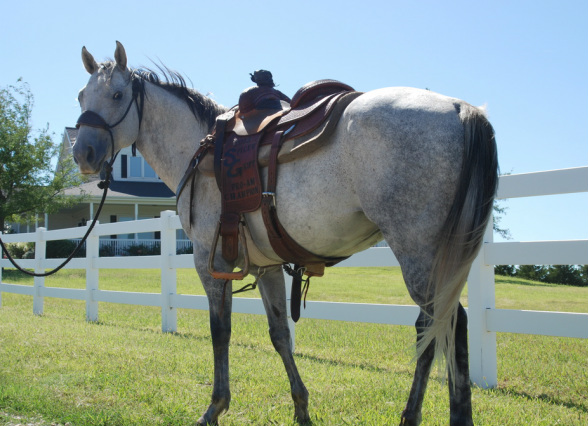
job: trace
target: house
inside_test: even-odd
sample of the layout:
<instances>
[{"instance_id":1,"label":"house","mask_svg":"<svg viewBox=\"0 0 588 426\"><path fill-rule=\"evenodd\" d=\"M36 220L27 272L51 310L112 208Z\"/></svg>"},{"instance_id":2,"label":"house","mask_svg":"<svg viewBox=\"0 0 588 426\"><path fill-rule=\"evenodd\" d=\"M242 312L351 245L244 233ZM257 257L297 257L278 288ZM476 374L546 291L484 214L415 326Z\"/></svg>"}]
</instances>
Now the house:
<instances>
[{"instance_id":1,"label":"house","mask_svg":"<svg viewBox=\"0 0 588 426\"><path fill-rule=\"evenodd\" d=\"M159 217L160 212L164 210L176 210L176 196L161 180L138 152L133 157L130 146L121 150L113 166L112 179L104 205L98 219L100 223L121 222ZM66 190L64 194L74 196L86 195L79 204L73 207L61 210L54 214L46 214L36 223L50 230L84 226L93 219L101 200L103 192L97 185L100 179L98 175L91 175L87 183ZM101 237L101 248L108 247L108 254L115 255L124 254L131 246L141 246L151 248L158 245L160 237L157 232L134 234L123 234ZM66 126L62 141L62 155L70 155L76 140L78 129ZM178 250L190 250L192 245L183 231L178 229ZM16 232L27 232L22 225Z\"/></svg>"}]
</instances>

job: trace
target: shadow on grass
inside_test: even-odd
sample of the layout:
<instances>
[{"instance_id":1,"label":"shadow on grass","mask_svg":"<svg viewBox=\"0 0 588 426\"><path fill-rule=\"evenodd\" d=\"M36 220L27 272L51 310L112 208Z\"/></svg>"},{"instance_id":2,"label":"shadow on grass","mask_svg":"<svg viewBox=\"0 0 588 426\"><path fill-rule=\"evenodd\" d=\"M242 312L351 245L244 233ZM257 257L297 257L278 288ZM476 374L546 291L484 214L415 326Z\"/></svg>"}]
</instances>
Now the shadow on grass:
<instances>
[{"instance_id":1,"label":"shadow on grass","mask_svg":"<svg viewBox=\"0 0 588 426\"><path fill-rule=\"evenodd\" d=\"M548 404L558 406L562 406L571 409L575 409L583 412L584 413L588 413L588 406L582 403L579 403L567 401L548 395L544 393L537 395L530 394L522 391L518 391L508 387L499 388L493 389L489 389L489 391L501 394L505 396L511 396L518 397L526 399L530 401L537 401L537 400L548 403Z\"/></svg>"},{"instance_id":2,"label":"shadow on grass","mask_svg":"<svg viewBox=\"0 0 588 426\"><path fill-rule=\"evenodd\" d=\"M508 284L524 286L537 287L556 287L561 286L560 284L546 283L539 282L535 281L524 281L520 280L510 279L505 277L496 278L496 284Z\"/></svg>"},{"instance_id":3,"label":"shadow on grass","mask_svg":"<svg viewBox=\"0 0 588 426\"><path fill-rule=\"evenodd\" d=\"M301 352L295 352L294 357L322 364L355 368L366 371L391 374L404 373L404 371L393 371L392 369L363 362L351 362L331 359L312 355ZM155 334L164 334L159 330L148 327L138 327L132 324L126 324L116 323L109 321L98 320L89 323L99 327L113 327ZM189 332L174 332L166 333L178 339L182 339L191 340L196 342L209 343L212 348L212 342L210 334L198 334ZM275 350L266 346L259 346L248 343L231 341L230 346L244 349L248 349L269 354L275 354L279 356ZM412 377L412 364L410 364L406 372Z\"/></svg>"},{"instance_id":4,"label":"shadow on grass","mask_svg":"<svg viewBox=\"0 0 588 426\"><path fill-rule=\"evenodd\" d=\"M346 367L355 368L366 371L380 373L396 374L400 373L401 374L405 372L399 371L393 371L392 369L371 364L367 363L355 362L350 362L325 358L307 354L301 353L295 353L293 357L307 360L321 364L325 364L333 366L342 366ZM407 373L412 376L412 372L407 370L406 374Z\"/></svg>"}]
</instances>

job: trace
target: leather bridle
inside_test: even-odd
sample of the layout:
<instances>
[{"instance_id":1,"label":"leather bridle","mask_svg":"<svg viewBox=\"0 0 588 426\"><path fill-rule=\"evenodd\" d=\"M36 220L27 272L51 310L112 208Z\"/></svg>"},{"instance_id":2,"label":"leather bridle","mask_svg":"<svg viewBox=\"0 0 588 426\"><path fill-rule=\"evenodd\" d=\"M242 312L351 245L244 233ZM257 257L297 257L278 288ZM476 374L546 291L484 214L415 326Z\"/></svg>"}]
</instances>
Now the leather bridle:
<instances>
[{"instance_id":1,"label":"leather bridle","mask_svg":"<svg viewBox=\"0 0 588 426\"><path fill-rule=\"evenodd\" d=\"M109 133L111 145L111 159L107 164L111 168L119 152L115 152L115 147L112 129L113 129L124 121L134 103L136 106L139 123L139 129L141 125L143 112L144 98L143 82L141 78L132 75L132 97L124 113L120 119L113 124L108 124L104 118L99 114L90 110L84 110L77 120L76 127L79 129L81 125L105 130ZM133 155L135 155L136 149L136 142L134 142L132 147Z\"/></svg>"}]
</instances>

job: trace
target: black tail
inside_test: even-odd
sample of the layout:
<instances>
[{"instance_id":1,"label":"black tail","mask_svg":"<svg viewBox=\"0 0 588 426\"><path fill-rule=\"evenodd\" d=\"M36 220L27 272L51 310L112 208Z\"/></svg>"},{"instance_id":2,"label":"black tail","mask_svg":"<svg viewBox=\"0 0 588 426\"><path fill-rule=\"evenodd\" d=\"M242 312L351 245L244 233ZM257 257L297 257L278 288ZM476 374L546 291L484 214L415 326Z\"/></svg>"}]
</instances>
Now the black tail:
<instances>
[{"instance_id":1,"label":"black tail","mask_svg":"<svg viewBox=\"0 0 588 426\"><path fill-rule=\"evenodd\" d=\"M459 115L464 127L464 149L459 186L439 240L436 257L429 280L430 290L433 295L433 322L425 331L417 346L419 356L433 340L435 342L435 355L440 361L445 355L450 376L453 376L455 369L455 330L459 300L471 266L481 246L486 228L490 219L498 183L498 162L494 131L482 110L465 103L459 105Z\"/></svg>"}]
</instances>

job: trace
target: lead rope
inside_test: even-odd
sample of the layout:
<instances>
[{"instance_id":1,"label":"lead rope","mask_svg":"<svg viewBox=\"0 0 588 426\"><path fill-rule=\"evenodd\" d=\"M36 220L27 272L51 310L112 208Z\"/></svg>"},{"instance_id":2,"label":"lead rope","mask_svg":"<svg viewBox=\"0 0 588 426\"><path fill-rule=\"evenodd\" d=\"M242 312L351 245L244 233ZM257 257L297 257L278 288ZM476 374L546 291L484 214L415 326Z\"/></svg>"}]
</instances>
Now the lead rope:
<instances>
[{"instance_id":1,"label":"lead rope","mask_svg":"<svg viewBox=\"0 0 588 426\"><path fill-rule=\"evenodd\" d=\"M54 274L66 266L77 253L88 238L96 223L104 204L110 183L112 168L112 164L117 156L115 156L110 163L105 164L105 169L106 175L104 180L98 183L98 187L103 190L102 198L99 206L91 224L83 237L74 250L64 262L54 269L48 272L40 273L31 272L26 270L16 263L14 259L10 254L1 238L0 239L0 245L7 257L14 267L24 274L35 277L46 277Z\"/></svg>"}]
</instances>

